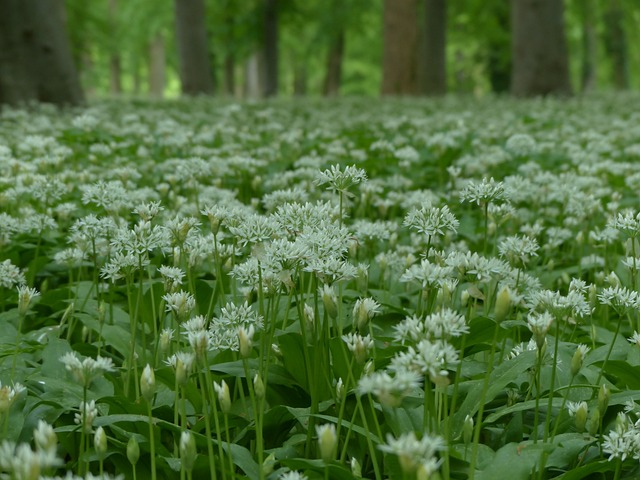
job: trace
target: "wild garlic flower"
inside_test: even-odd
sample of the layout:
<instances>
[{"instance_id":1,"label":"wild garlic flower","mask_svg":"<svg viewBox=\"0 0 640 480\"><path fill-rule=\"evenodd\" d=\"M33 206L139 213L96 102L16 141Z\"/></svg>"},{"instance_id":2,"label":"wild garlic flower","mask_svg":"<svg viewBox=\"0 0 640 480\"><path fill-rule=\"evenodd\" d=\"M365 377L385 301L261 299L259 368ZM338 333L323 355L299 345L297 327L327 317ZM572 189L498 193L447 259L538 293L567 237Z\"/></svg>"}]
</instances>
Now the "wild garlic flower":
<instances>
[{"instance_id":1,"label":"wild garlic flower","mask_svg":"<svg viewBox=\"0 0 640 480\"><path fill-rule=\"evenodd\" d=\"M81 360L78 357L77 353L74 351L65 354L59 359L65 366L66 370L70 372L74 380L85 387L88 387L94 379L107 372L111 372L116 371L112 359L99 356L95 359L87 357Z\"/></svg>"},{"instance_id":2,"label":"wild garlic flower","mask_svg":"<svg viewBox=\"0 0 640 480\"><path fill-rule=\"evenodd\" d=\"M316 184L321 185L328 184L327 189L344 194L347 196L354 196L347 191L353 186L357 185L367 180L366 172L362 169L357 168L355 165L345 167L341 172L339 165L332 165L329 169L319 172L316 177Z\"/></svg>"},{"instance_id":3,"label":"wild garlic flower","mask_svg":"<svg viewBox=\"0 0 640 480\"><path fill-rule=\"evenodd\" d=\"M264 320L246 301L240 305L232 303L227 303L225 307L221 308L220 315L212 319L209 328L209 332L211 344L210 349L238 351L240 347L239 338L239 333L240 327L244 328L246 333L253 327L254 332L262 329Z\"/></svg>"},{"instance_id":4,"label":"wild garlic flower","mask_svg":"<svg viewBox=\"0 0 640 480\"><path fill-rule=\"evenodd\" d=\"M18 311L20 315L25 315L29 308L30 304L32 300L41 295L36 289L22 285L17 287L18 295Z\"/></svg>"},{"instance_id":5,"label":"wild garlic flower","mask_svg":"<svg viewBox=\"0 0 640 480\"><path fill-rule=\"evenodd\" d=\"M16 444L10 441L4 440L0 445L0 469L5 475L10 474L4 477L19 480L33 480L42 478L40 474L48 468L61 466L63 462L56 456L55 452L36 449L34 452L28 443L24 443Z\"/></svg>"},{"instance_id":6,"label":"wild garlic flower","mask_svg":"<svg viewBox=\"0 0 640 480\"><path fill-rule=\"evenodd\" d=\"M74 414L74 424L83 426L85 433L91 433L94 420L98 415L98 411L95 404L94 399L86 403L81 401L79 408L79 413Z\"/></svg>"},{"instance_id":7,"label":"wild garlic flower","mask_svg":"<svg viewBox=\"0 0 640 480\"><path fill-rule=\"evenodd\" d=\"M572 289L568 291L566 296L557 291L547 290L531 290L526 293L526 305L530 310L543 311L547 311L557 318L564 319L571 323L575 323L575 318L581 318L591 315L592 309L586 297L586 294L579 290Z\"/></svg>"},{"instance_id":8,"label":"wild garlic flower","mask_svg":"<svg viewBox=\"0 0 640 480\"><path fill-rule=\"evenodd\" d=\"M621 286L605 287L597 296L601 304L609 306L615 309L621 315L625 313L629 310L640 308L640 297L637 291L633 291Z\"/></svg>"},{"instance_id":9,"label":"wild garlic flower","mask_svg":"<svg viewBox=\"0 0 640 480\"><path fill-rule=\"evenodd\" d=\"M131 206L129 200L131 197L120 180L106 182L99 181L91 185L85 185L80 188L83 192L82 199L82 204L87 204L92 203L103 208L110 213L116 213L122 209Z\"/></svg>"},{"instance_id":10,"label":"wild garlic flower","mask_svg":"<svg viewBox=\"0 0 640 480\"><path fill-rule=\"evenodd\" d=\"M174 267L163 265L158 268L158 271L163 278L164 282L164 287L166 292L175 292L182 284L185 273L183 270L178 267Z\"/></svg>"},{"instance_id":11,"label":"wild garlic flower","mask_svg":"<svg viewBox=\"0 0 640 480\"><path fill-rule=\"evenodd\" d=\"M440 464L436 458L438 453L446 449L446 445L443 439L437 436L432 436L425 432L420 440L418 439L413 431L412 431L395 438L388 433L386 443L378 447L382 452L393 454L398 456L402 470L406 474L410 474L418 470L421 465L426 464L431 467L434 462L436 466Z\"/></svg>"},{"instance_id":12,"label":"wild garlic flower","mask_svg":"<svg viewBox=\"0 0 640 480\"><path fill-rule=\"evenodd\" d=\"M509 359L513 359L517 357L523 353L529 351L536 351L538 348L535 339L531 338L527 343L523 342L518 344L513 348L509 354Z\"/></svg>"},{"instance_id":13,"label":"wild garlic flower","mask_svg":"<svg viewBox=\"0 0 640 480\"><path fill-rule=\"evenodd\" d=\"M636 331L634 331L632 336L628 338L628 341L633 344L638 345L636 346L640 347L640 333L639 333Z\"/></svg>"},{"instance_id":14,"label":"wild garlic flower","mask_svg":"<svg viewBox=\"0 0 640 480\"><path fill-rule=\"evenodd\" d=\"M45 421L40 419L33 433L34 441L37 450L46 453L55 457L57 450L57 446L58 442L56 434L52 426Z\"/></svg>"},{"instance_id":15,"label":"wild garlic flower","mask_svg":"<svg viewBox=\"0 0 640 480\"><path fill-rule=\"evenodd\" d=\"M415 347L411 346L405 351L397 353L392 359L390 364L389 369L397 372L403 370L412 370L428 376L435 383L448 376L448 369L454 368L460 362L458 352L449 343L443 340L437 340L434 342L427 340L421 340Z\"/></svg>"},{"instance_id":16,"label":"wild garlic flower","mask_svg":"<svg viewBox=\"0 0 640 480\"><path fill-rule=\"evenodd\" d=\"M19 268L12 264L11 260L7 259L0 263L0 287L8 288L12 288L17 285L22 285L26 283L25 274L21 272Z\"/></svg>"},{"instance_id":17,"label":"wild garlic flower","mask_svg":"<svg viewBox=\"0 0 640 480\"><path fill-rule=\"evenodd\" d=\"M526 265L531 258L537 256L537 251L539 248L537 241L531 237L514 235L502 239L499 243L498 248L500 255L508 260L513 264L515 264L517 259L522 265Z\"/></svg>"},{"instance_id":18,"label":"wild garlic flower","mask_svg":"<svg viewBox=\"0 0 640 480\"><path fill-rule=\"evenodd\" d=\"M165 308L167 312L173 312L180 322L184 322L196 308L196 301L194 296L190 293L183 291L177 291L179 292L168 293L162 296L162 298L166 304Z\"/></svg>"},{"instance_id":19,"label":"wild garlic flower","mask_svg":"<svg viewBox=\"0 0 640 480\"><path fill-rule=\"evenodd\" d=\"M133 209L133 213L137 214L141 219L146 221L150 221L157 216L160 212L164 210L160 202L152 202L148 202L139 204Z\"/></svg>"},{"instance_id":20,"label":"wild garlic flower","mask_svg":"<svg viewBox=\"0 0 640 480\"><path fill-rule=\"evenodd\" d=\"M307 476L297 471L291 471L283 473L279 476L279 480L308 480Z\"/></svg>"},{"instance_id":21,"label":"wild garlic flower","mask_svg":"<svg viewBox=\"0 0 640 480\"><path fill-rule=\"evenodd\" d=\"M480 183L472 182L468 183L463 189L460 194L461 201L464 202L476 203L478 205L489 203L499 200L504 200L506 195L503 182L496 182L492 176L488 181L486 177Z\"/></svg>"},{"instance_id":22,"label":"wild garlic flower","mask_svg":"<svg viewBox=\"0 0 640 480\"><path fill-rule=\"evenodd\" d=\"M459 222L446 204L442 207L433 207L429 205L425 205L418 209L413 209L408 212L404 220L403 225L424 234L430 238L439 235L444 235L447 230L456 234Z\"/></svg>"},{"instance_id":23,"label":"wild garlic flower","mask_svg":"<svg viewBox=\"0 0 640 480\"><path fill-rule=\"evenodd\" d=\"M619 213L607 223L607 227L612 228L632 238L634 238L640 234L640 213L634 213L630 211L627 211L623 213Z\"/></svg>"},{"instance_id":24,"label":"wild garlic flower","mask_svg":"<svg viewBox=\"0 0 640 480\"><path fill-rule=\"evenodd\" d=\"M248 244L259 244L275 237L277 230L277 224L272 218L257 214L253 214L245 217L236 226L229 226L229 231L236 236L240 245L245 246Z\"/></svg>"},{"instance_id":25,"label":"wild garlic flower","mask_svg":"<svg viewBox=\"0 0 640 480\"><path fill-rule=\"evenodd\" d=\"M328 424L316 425L316 433L318 437L318 448L320 457L323 461L328 463L335 459L337 452L338 442L335 425L327 423Z\"/></svg>"},{"instance_id":26,"label":"wild garlic flower","mask_svg":"<svg viewBox=\"0 0 640 480\"><path fill-rule=\"evenodd\" d=\"M404 369L395 370L393 377L388 371L377 371L362 376L358 382L357 391L359 395L373 394L383 405L394 408L400 406L404 398L421 385L422 377L417 371Z\"/></svg>"},{"instance_id":27,"label":"wild garlic flower","mask_svg":"<svg viewBox=\"0 0 640 480\"><path fill-rule=\"evenodd\" d=\"M16 399L20 394L26 390L24 386L19 383L17 383L12 386L4 385L0 381L0 415L4 414L9 411L10 408Z\"/></svg>"},{"instance_id":28,"label":"wild garlic flower","mask_svg":"<svg viewBox=\"0 0 640 480\"><path fill-rule=\"evenodd\" d=\"M539 350L541 350L545 342L546 335L550 327L554 320L554 318L549 312L544 312L539 314L534 312L528 315L527 322L528 327L533 334L533 337Z\"/></svg>"},{"instance_id":29,"label":"wild garlic flower","mask_svg":"<svg viewBox=\"0 0 640 480\"><path fill-rule=\"evenodd\" d=\"M419 284L424 289L438 287L442 286L446 281L453 278L453 268L449 266L441 266L431 262L425 258L418 264L411 265L402 275L400 278L400 282L413 282Z\"/></svg>"},{"instance_id":30,"label":"wild garlic flower","mask_svg":"<svg viewBox=\"0 0 640 480\"><path fill-rule=\"evenodd\" d=\"M177 383L182 386L186 385L190 376L193 372L194 367L196 360L196 355L192 352L177 352L165 360L166 364L174 368Z\"/></svg>"},{"instance_id":31,"label":"wild garlic flower","mask_svg":"<svg viewBox=\"0 0 640 480\"><path fill-rule=\"evenodd\" d=\"M365 363L368 358L368 353L373 347L373 340L370 335L362 336L358 334L350 333L342 336L342 339L346 344L349 350L353 353L357 363L361 365Z\"/></svg>"},{"instance_id":32,"label":"wild garlic flower","mask_svg":"<svg viewBox=\"0 0 640 480\"><path fill-rule=\"evenodd\" d=\"M380 313L380 304L372 298L367 297L365 298L360 298L355 302L352 313L353 323L356 329L360 330L367 326L369 322L376 314Z\"/></svg>"},{"instance_id":33,"label":"wild garlic flower","mask_svg":"<svg viewBox=\"0 0 640 480\"><path fill-rule=\"evenodd\" d=\"M460 336L469 332L465 317L448 308L446 308L422 318L416 315L409 316L399 323L394 326L395 333L394 338L403 345L407 342L416 344L423 340L447 339Z\"/></svg>"}]
</instances>

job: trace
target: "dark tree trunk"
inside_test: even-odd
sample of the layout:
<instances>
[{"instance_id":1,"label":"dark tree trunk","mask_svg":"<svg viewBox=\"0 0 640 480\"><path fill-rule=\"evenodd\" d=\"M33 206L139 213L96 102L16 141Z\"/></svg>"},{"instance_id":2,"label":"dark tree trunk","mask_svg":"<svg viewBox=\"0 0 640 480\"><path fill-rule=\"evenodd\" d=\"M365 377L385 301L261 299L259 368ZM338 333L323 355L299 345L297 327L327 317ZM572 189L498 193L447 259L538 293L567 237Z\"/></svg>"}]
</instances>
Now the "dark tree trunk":
<instances>
[{"instance_id":1,"label":"dark tree trunk","mask_svg":"<svg viewBox=\"0 0 640 480\"><path fill-rule=\"evenodd\" d=\"M0 78L0 103L14 104L30 100L36 100L61 105L76 105L85 102L66 33L64 18L64 4L57 0L0 0Z\"/></svg>"},{"instance_id":2,"label":"dark tree trunk","mask_svg":"<svg viewBox=\"0 0 640 480\"><path fill-rule=\"evenodd\" d=\"M214 83L209 54L205 18L205 9L204 0L175 0L176 39L177 37L179 66L182 93L186 95L210 95L214 93Z\"/></svg>"},{"instance_id":3,"label":"dark tree trunk","mask_svg":"<svg viewBox=\"0 0 640 480\"><path fill-rule=\"evenodd\" d=\"M447 0L425 0L425 32L424 36L425 47L423 60L425 64L424 71L424 79L423 92L428 95L442 95L446 93L447 82L446 67L446 48Z\"/></svg>"},{"instance_id":4,"label":"dark tree trunk","mask_svg":"<svg viewBox=\"0 0 640 480\"><path fill-rule=\"evenodd\" d=\"M510 24L509 7L508 3L499 2L494 4L492 10L495 17L495 22L498 26L497 31L490 32L488 43L487 68L492 91L496 93L504 93L509 92L511 83L511 75L512 65L510 44L511 40L510 35Z\"/></svg>"},{"instance_id":5,"label":"dark tree trunk","mask_svg":"<svg viewBox=\"0 0 640 480\"><path fill-rule=\"evenodd\" d=\"M150 43L149 50L149 91L152 97L161 98L164 92L165 84L166 56L165 54L164 39L161 33L157 33Z\"/></svg>"},{"instance_id":6,"label":"dark tree trunk","mask_svg":"<svg viewBox=\"0 0 640 480\"><path fill-rule=\"evenodd\" d=\"M307 93L307 67L305 58L300 60L297 60L294 69L294 75L293 88L295 96L305 96Z\"/></svg>"},{"instance_id":7,"label":"dark tree trunk","mask_svg":"<svg viewBox=\"0 0 640 480\"><path fill-rule=\"evenodd\" d=\"M323 85L323 95L328 96L338 96L340 87L342 74L342 67L345 44L345 34L344 29L341 28L336 34L331 43L328 54L327 59L326 73Z\"/></svg>"},{"instance_id":8,"label":"dark tree trunk","mask_svg":"<svg viewBox=\"0 0 640 480\"><path fill-rule=\"evenodd\" d=\"M629 89L629 83L628 49L626 35L623 23L624 21L624 13L620 4L619 0L611 0L605 18L606 31L605 44L607 52L611 59L612 64L613 82L616 89Z\"/></svg>"},{"instance_id":9,"label":"dark tree trunk","mask_svg":"<svg viewBox=\"0 0 640 480\"><path fill-rule=\"evenodd\" d=\"M122 92L121 73L121 59L118 52L119 50L117 44L118 33L117 16L117 8L118 10L117 0L109 0L108 6L112 39L113 44L109 62L110 76L110 91L114 94L119 94Z\"/></svg>"},{"instance_id":10,"label":"dark tree trunk","mask_svg":"<svg viewBox=\"0 0 640 480\"><path fill-rule=\"evenodd\" d=\"M582 54L581 89L582 92L587 92L591 90L595 87L596 79L597 53L597 41L594 18L594 4L592 0L584 0L582 15L582 42L583 50Z\"/></svg>"},{"instance_id":11,"label":"dark tree trunk","mask_svg":"<svg viewBox=\"0 0 640 480\"><path fill-rule=\"evenodd\" d=\"M279 62L278 47L278 0L264 0L264 56L265 64L264 87L264 95L268 97L277 95L278 91L278 66Z\"/></svg>"},{"instance_id":12,"label":"dark tree trunk","mask_svg":"<svg viewBox=\"0 0 640 480\"><path fill-rule=\"evenodd\" d=\"M563 0L511 0L512 40L512 79L511 92L517 96L532 96L553 94L558 95L568 95L572 92L569 75L568 56L564 25L564 11Z\"/></svg>"},{"instance_id":13,"label":"dark tree trunk","mask_svg":"<svg viewBox=\"0 0 640 480\"><path fill-rule=\"evenodd\" d=\"M229 96L235 96L235 56L231 53L227 53L224 60L224 83L225 93Z\"/></svg>"},{"instance_id":14,"label":"dark tree trunk","mask_svg":"<svg viewBox=\"0 0 640 480\"><path fill-rule=\"evenodd\" d=\"M382 81L381 94L386 95L410 95L418 93L417 84L417 45L418 39L417 0L384 0L383 15L383 50Z\"/></svg>"}]
</instances>

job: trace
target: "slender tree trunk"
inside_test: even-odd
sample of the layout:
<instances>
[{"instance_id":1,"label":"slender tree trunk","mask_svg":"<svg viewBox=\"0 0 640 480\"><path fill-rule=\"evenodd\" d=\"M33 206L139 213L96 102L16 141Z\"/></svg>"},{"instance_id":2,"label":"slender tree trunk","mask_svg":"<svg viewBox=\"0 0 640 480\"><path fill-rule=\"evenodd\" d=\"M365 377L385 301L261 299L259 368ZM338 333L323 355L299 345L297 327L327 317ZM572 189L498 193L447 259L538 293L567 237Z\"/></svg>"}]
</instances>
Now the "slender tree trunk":
<instances>
[{"instance_id":1,"label":"slender tree trunk","mask_svg":"<svg viewBox=\"0 0 640 480\"><path fill-rule=\"evenodd\" d=\"M122 92L121 73L121 61L117 44L118 34L118 22L117 15L118 5L117 0L109 0L108 4L110 25L113 44L109 62L110 70L110 91L114 94L119 94Z\"/></svg>"},{"instance_id":2,"label":"slender tree trunk","mask_svg":"<svg viewBox=\"0 0 640 480\"><path fill-rule=\"evenodd\" d=\"M338 96L340 87L342 74L342 67L345 45L345 33L343 28L340 28L333 39L330 46L327 58L326 72L323 87L323 95L328 96Z\"/></svg>"},{"instance_id":3,"label":"slender tree trunk","mask_svg":"<svg viewBox=\"0 0 640 480\"><path fill-rule=\"evenodd\" d=\"M563 0L511 0L512 40L512 57L513 63L511 91L515 96L530 96L554 94L559 95L569 95L572 91L569 77L568 54L564 25L564 11Z\"/></svg>"},{"instance_id":4,"label":"slender tree trunk","mask_svg":"<svg viewBox=\"0 0 640 480\"><path fill-rule=\"evenodd\" d=\"M84 102L84 97L66 33L64 3L59 0L0 0L0 78L0 102L13 104L29 100L36 100L61 105L76 105Z\"/></svg>"},{"instance_id":5,"label":"slender tree trunk","mask_svg":"<svg viewBox=\"0 0 640 480\"><path fill-rule=\"evenodd\" d=\"M381 94L386 95L410 95L418 93L417 84L417 43L418 39L417 0L384 0L383 15L383 57Z\"/></svg>"},{"instance_id":6,"label":"slender tree trunk","mask_svg":"<svg viewBox=\"0 0 640 480\"><path fill-rule=\"evenodd\" d=\"M618 89L629 89L629 83L628 49L625 29L624 28L624 13L619 0L610 0L608 11L605 16L606 34L605 48L612 61L613 84Z\"/></svg>"},{"instance_id":7,"label":"slender tree trunk","mask_svg":"<svg viewBox=\"0 0 640 480\"><path fill-rule=\"evenodd\" d=\"M263 65L261 65L261 53L256 52L247 59L245 63L245 71L244 94L245 98L256 98L260 96L264 90L261 74L263 70Z\"/></svg>"},{"instance_id":8,"label":"slender tree trunk","mask_svg":"<svg viewBox=\"0 0 640 480\"><path fill-rule=\"evenodd\" d=\"M225 57L224 64L224 85L225 93L229 96L235 96L235 57L233 53L227 53Z\"/></svg>"},{"instance_id":9,"label":"slender tree trunk","mask_svg":"<svg viewBox=\"0 0 640 480\"><path fill-rule=\"evenodd\" d=\"M278 0L264 0L264 58L265 64L264 87L264 95L268 97L277 95L278 91L278 70L279 66L278 43Z\"/></svg>"},{"instance_id":10,"label":"slender tree trunk","mask_svg":"<svg viewBox=\"0 0 640 480\"><path fill-rule=\"evenodd\" d=\"M424 71L424 79L423 92L428 95L442 95L446 93L447 82L446 67L446 42L447 8L447 0L425 0L425 48L423 60L425 64Z\"/></svg>"},{"instance_id":11,"label":"slender tree trunk","mask_svg":"<svg viewBox=\"0 0 640 480\"><path fill-rule=\"evenodd\" d=\"M582 57L581 86L581 92L587 92L595 88L596 78L597 56L597 42L594 17L593 13L595 8L593 0L584 0L582 7L582 44L583 48Z\"/></svg>"},{"instance_id":12,"label":"slender tree trunk","mask_svg":"<svg viewBox=\"0 0 640 480\"><path fill-rule=\"evenodd\" d=\"M179 69L182 88L182 93L186 95L210 95L214 93L214 83L209 55L205 18L205 9L204 0L175 0L176 35L178 47Z\"/></svg>"},{"instance_id":13,"label":"slender tree trunk","mask_svg":"<svg viewBox=\"0 0 640 480\"><path fill-rule=\"evenodd\" d=\"M294 79L293 88L295 96L305 96L307 93L307 67L305 59L297 59L295 63L294 72Z\"/></svg>"},{"instance_id":14,"label":"slender tree trunk","mask_svg":"<svg viewBox=\"0 0 640 480\"><path fill-rule=\"evenodd\" d=\"M505 2L492 3L492 9L498 29L493 31L489 32L489 39L487 43L488 50L487 59L487 68L492 91L496 93L504 93L509 92L511 83L511 76L512 64L510 42L511 43L509 5Z\"/></svg>"},{"instance_id":15,"label":"slender tree trunk","mask_svg":"<svg viewBox=\"0 0 640 480\"><path fill-rule=\"evenodd\" d=\"M152 40L149 49L149 91L152 97L162 98L164 92L165 84L166 57L165 52L164 39L162 33L157 33Z\"/></svg>"}]
</instances>

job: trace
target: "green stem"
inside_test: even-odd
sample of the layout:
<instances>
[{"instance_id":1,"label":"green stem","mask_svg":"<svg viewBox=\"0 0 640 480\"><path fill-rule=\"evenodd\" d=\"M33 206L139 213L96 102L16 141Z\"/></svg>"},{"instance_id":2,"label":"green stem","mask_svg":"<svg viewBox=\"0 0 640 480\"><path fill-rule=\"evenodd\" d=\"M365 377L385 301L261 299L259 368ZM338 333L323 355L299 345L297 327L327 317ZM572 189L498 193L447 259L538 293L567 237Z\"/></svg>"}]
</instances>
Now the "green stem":
<instances>
[{"instance_id":1,"label":"green stem","mask_svg":"<svg viewBox=\"0 0 640 480\"><path fill-rule=\"evenodd\" d=\"M155 439L153 427L153 423L152 408L151 402L147 402L147 406L149 419L149 438L150 444L151 466L151 470L152 480L156 480L157 477L156 466Z\"/></svg>"}]
</instances>

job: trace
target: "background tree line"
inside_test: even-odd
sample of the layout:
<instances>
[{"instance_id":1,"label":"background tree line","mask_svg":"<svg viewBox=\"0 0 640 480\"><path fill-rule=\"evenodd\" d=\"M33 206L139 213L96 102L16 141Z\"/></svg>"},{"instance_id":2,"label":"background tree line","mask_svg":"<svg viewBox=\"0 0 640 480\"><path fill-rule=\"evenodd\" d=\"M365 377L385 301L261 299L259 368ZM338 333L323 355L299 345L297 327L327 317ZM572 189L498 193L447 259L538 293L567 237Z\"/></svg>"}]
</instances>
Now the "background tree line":
<instances>
[{"instance_id":1,"label":"background tree line","mask_svg":"<svg viewBox=\"0 0 640 480\"><path fill-rule=\"evenodd\" d=\"M640 2L633 0L154 0L0 0L0 103L38 100L59 103L81 103L86 95L120 94L161 96L178 94L253 97L280 95L334 95L341 94L440 95L448 92L473 93L493 92L520 95L568 94L600 88L626 89L637 87L640 67Z\"/></svg>"}]
</instances>

